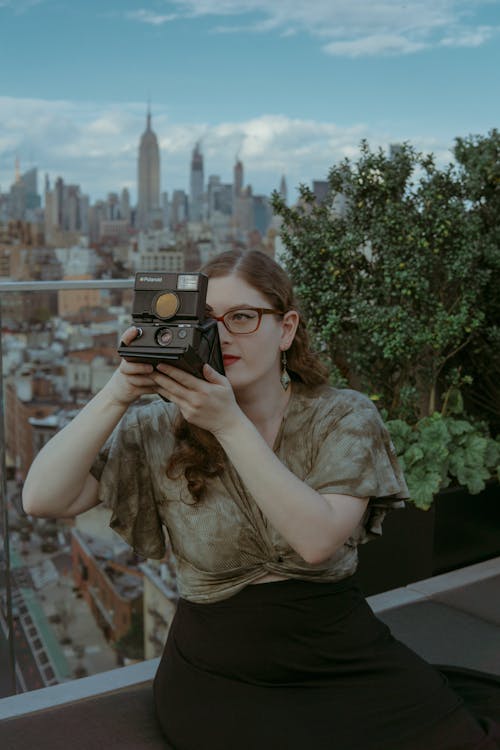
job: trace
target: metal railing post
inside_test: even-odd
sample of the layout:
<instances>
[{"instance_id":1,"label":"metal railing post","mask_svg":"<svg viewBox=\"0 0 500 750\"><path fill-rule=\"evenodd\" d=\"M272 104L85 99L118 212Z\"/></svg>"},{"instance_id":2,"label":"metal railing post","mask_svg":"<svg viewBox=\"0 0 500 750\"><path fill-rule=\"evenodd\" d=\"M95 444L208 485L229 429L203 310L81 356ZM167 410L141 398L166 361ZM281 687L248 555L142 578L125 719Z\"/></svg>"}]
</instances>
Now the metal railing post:
<instances>
[{"instance_id":1,"label":"metal railing post","mask_svg":"<svg viewBox=\"0 0 500 750\"><path fill-rule=\"evenodd\" d=\"M0 482L0 504L2 523L2 542L5 567L6 615L8 630L8 662L12 694L17 694L16 676L15 669L16 665L12 608L11 569L10 560L10 543L8 509L7 491L6 470L5 425L5 418L3 386L3 356L2 333L2 303L0 298L0 427L0 467L1 471Z\"/></svg>"}]
</instances>

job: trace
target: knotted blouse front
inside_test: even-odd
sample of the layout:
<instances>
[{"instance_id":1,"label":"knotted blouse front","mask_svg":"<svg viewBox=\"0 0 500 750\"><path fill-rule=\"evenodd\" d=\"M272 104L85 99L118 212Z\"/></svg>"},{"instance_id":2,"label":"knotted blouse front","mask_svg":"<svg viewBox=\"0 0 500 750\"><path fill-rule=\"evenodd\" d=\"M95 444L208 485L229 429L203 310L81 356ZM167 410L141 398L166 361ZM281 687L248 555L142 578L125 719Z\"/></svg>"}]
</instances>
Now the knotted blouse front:
<instances>
[{"instance_id":1,"label":"knotted blouse front","mask_svg":"<svg viewBox=\"0 0 500 750\"><path fill-rule=\"evenodd\" d=\"M353 574L357 566L357 545L381 533L381 523L388 509L404 507L403 499L408 497L407 488L387 431L376 408L368 398L356 391L322 386L312 388L293 382L291 397L273 448L277 456L297 477L322 494L334 493L371 498L361 522L349 539L329 560L315 565L306 563L267 520L228 460L222 476L209 480L207 495L201 502L193 503L185 478L169 479L165 468L176 443L171 429L178 407L159 399L143 403L128 410L96 458L91 473L100 481L99 498L112 512L110 524L142 557L161 559L165 554L165 531L177 562L179 595L188 600L207 603L227 598L267 573L315 581L334 581Z\"/></svg>"}]
</instances>

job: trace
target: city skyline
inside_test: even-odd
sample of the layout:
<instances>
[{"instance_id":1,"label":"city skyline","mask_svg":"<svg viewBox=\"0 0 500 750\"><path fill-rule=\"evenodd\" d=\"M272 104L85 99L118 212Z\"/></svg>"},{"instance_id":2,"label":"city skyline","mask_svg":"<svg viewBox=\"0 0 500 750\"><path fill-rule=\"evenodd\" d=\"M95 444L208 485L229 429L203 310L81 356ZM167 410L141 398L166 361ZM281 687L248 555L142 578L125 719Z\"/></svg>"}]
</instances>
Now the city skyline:
<instances>
[{"instance_id":1,"label":"city skyline","mask_svg":"<svg viewBox=\"0 0 500 750\"><path fill-rule=\"evenodd\" d=\"M433 151L441 162L449 160L454 137L486 132L499 124L500 106L496 82L499 65L500 2L495 0L466 3L459 0L408 0L403 4L320 0L312 6L301 0L281 0L270 7L260 0L176 0L109 0L104 8L94 0L0 0L0 43L6 64L0 72L0 190L8 190L14 179L16 156L23 172L36 165L41 173L79 185L93 201L126 187L137 203L137 150L150 100L153 126L159 140L162 191L189 190L191 154L198 141L203 155L206 180L213 173L230 182L236 157L245 163L245 179L257 193L270 194L285 173L292 200L298 183L326 178L329 166L346 156L355 157L362 137L374 147L407 140L423 151Z\"/></svg>"}]
</instances>

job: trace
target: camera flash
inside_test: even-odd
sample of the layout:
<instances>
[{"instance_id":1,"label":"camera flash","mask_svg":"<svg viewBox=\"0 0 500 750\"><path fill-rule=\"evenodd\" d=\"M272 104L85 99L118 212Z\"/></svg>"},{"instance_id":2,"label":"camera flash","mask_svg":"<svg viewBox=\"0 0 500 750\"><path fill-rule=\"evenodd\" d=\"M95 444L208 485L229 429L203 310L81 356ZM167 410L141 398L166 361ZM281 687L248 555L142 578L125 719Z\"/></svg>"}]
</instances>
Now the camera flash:
<instances>
[{"instance_id":1,"label":"camera flash","mask_svg":"<svg viewBox=\"0 0 500 750\"><path fill-rule=\"evenodd\" d=\"M179 290L192 291L196 291L198 288L198 282L199 276L196 274L179 274L178 278L177 289Z\"/></svg>"}]
</instances>

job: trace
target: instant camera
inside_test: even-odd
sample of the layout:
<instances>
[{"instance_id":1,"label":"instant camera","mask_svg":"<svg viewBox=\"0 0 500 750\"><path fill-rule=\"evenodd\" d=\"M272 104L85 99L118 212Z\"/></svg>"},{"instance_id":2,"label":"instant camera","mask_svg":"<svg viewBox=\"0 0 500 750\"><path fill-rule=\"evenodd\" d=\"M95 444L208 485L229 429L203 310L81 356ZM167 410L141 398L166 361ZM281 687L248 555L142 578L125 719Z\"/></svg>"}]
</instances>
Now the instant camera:
<instances>
[{"instance_id":1,"label":"instant camera","mask_svg":"<svg viewBox=\"0 0 500 750\"><path fill-rule=\"evenodd\" d=\"M217 321L206 316L206 296L208 277L200 273L184 273L140 272L135 275L134 296L132 314L133 323L139 331L138 336L127 345L121 343L117 353L128 361L152 364L155 368L160 363L167 363L203 379L202 366L207 363L224 375L223 361L219 341Z\"/></svg>"}]
</instances>

